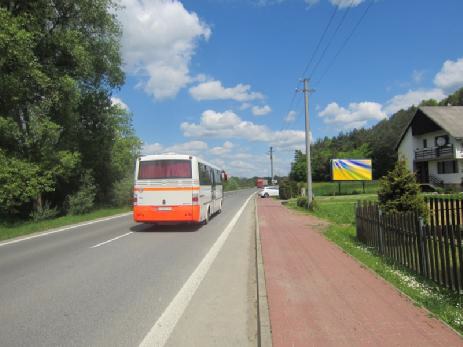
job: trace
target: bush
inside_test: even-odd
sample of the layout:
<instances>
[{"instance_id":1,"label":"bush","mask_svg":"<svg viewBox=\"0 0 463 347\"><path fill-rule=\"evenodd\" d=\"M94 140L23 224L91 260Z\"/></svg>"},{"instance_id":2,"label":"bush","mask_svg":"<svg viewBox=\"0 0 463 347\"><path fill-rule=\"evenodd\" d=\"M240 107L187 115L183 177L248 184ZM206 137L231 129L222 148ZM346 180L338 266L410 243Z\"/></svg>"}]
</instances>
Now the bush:
<instances>
[{"instance_id":1,"label":"bush","mask_svg":"<svg viewBox=\"0 0 463 347\"><path fill-rule=\"evenodd\" d=\"M32 212L31 212L30 216L35 222L43 220L55 218L59 213L57 207L52 208L50 207L50 203L46 200L45 204Z\"/></svg>"},{"instance_id":2,"label":"bush","mask_svg":"<svg viewBox=\"0 0 463 347\"><path fill-rule=\"evenodd\" d=\"M80 190L76 193L72 195L68 196L68 213L74 215L82 214L90 212L94 206L95 197L96 193L96 187L94 183L94 180L91 174L87 172L82 177L81 182L81 186Z\"/></svg>"},{"instance_id":3,"label":"bush","mask_svg":"<svg viewBox=\"0 0 463 347\"><path fill-rule=\"evenodd\" d=\"M279 195L280 199L287 200L294 197L298 196L300 193L298 188L298 184L296 181L290 180L281 180L279 186Z\"/></svg>"},{"instance_id":4,"label":"bush","mask_svg":"<svg viewBox=\"0 0 463 347\"><path fill-rule=\"evenodd\" d=\"M297 198L297 206L305 208L308 208L308 204L307 197L303 196L301 196Z\"/></svg>"},{"instance_id":5,"label":"bush","mask_svg":"<svg viewBox=\"0 0 463 347\"><path fill-rule=\"evenodd\" d=\"M404 159L399 159L395 166L387 175L380 179L378 195L379 204L382 209L387 212L405 212L409 211L414 212L421 216L425 217L427 213L426 205L423 196L421 195L419 186L415 179L415 175L408 170Z\"/></svg>"},{"instance_id":6,"label":"bush","mask_svg":"<svg viewBox=\"0 0 463 347\"><path fill-rule=\"evenodd\" d=\"M133 192L133 180L131 177L127 177L118 181L114 183L112 191L112 196L111 201L112 205L119 207L125 206L129 206L132 204Z\"/></svg>"}]
</instances>

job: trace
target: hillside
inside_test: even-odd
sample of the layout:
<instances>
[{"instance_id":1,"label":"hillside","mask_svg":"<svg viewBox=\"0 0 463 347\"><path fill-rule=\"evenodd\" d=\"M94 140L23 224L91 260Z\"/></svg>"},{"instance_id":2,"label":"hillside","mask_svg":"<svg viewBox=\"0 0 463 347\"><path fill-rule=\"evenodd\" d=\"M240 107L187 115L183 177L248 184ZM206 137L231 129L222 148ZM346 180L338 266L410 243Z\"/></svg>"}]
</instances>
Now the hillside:
<instances>
[{"instance_id":1,"label":"hillside","mask_svg":"<svg viewBox=\"0 0 463 347\"><path fill-rule=\"evenodd\" d=\"M373 170L374 178L380 177L390 170L397 159L397 155L395 147L403 131L416 111L416 107L410 107L409 109L398 111L389 118L381 121L372 127L368 128L355 129L349 132L341 133L337 136L331 138L327 137L318 140L311 146L313 173L313 179L316 181L325 181L330 180L330 159L335 158L372 158L373 162ZM451 95L439 102L432 100L424 100L419 106L443 106L447 105L458 106L463 106L463 87ZM292 165L290 176L294 179L300 181L305 181L305 157L300 151L296 151L295 160Z\"/></svg>"}]
</instances>

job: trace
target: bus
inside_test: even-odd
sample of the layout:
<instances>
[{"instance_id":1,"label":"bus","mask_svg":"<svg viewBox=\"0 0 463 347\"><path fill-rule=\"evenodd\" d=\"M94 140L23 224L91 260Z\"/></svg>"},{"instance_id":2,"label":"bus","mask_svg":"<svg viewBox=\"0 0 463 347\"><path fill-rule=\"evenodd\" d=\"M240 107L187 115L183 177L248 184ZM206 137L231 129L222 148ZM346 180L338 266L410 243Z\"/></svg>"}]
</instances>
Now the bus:
<instances>
[{"instance_id":1,"label":"bus","mask_svg":"<svg viewBox=\"0 0 463 347\"><path fill-rule=\"evenodd\" d=\"M223 200L223 181L227 179L225 172L219 168L195 156L176 154L164 154L162 155L148 155L140 157L136 160L133 207L133 218L135 222L152 223L200 223L207 224L212 215L222 212Z\"/></svg>"}]
</instances>

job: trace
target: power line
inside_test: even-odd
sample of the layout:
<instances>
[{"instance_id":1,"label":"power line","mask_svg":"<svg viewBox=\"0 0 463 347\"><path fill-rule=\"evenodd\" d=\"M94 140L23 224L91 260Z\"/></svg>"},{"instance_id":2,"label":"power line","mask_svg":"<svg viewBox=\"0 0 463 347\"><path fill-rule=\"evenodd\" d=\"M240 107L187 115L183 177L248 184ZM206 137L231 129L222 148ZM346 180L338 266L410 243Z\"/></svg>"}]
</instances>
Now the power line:
<instances>
[{"instance_id":1,"label":"power line","mask_svg":"<svg viewBox=\"0 0 463 347\"><path fill-rule=\"evenodd\" d=\"M321 76L317 81L315 84L318 85L333 66L336 60L340 54L347 45L350 40L360 25L367 14L369 10L372 6L374 2L375 1L370 1L370 2L352 30L343 43L340 48L337 52L334 57L330 62L328 66L324 71Z\"/></svg>"},{"instance_id":2,"label":"power line","mask_svg":"<svg viewBox=\"0 0 463 347\"><path fill-rule=\"evenodd\" d=\"M328 43L323 51L316 64L309 75L312 78L317 69L320 63L324 57L327 51L331 45L337 33L341 27L350 11L355 0L352 0L349 6L342 17Z\"/></svg>"},{"instance_id":3,"label":"power line","mask_svg":"<svg viewBox=\"0 0 463 347\"><path fill-rule=\"evenodd\" d=\"M318 51L334 18L339 8L338 6L335 6L334 10L331 15L327 23L314 51L312 53L311 57L309 61L305 67L303 72L301 76L304 76L310 66ZM297 94L297 89L299 85L299 83L298 83L292 96L287 112L285 113L285 117L287 116L292 109ZM289 125L290 124L286 123L283 119L283 123L280 129L280 131L282 131L286 129Z\"/></svg>"},{"instance_id":4,"label":"power line","mask_svg":"<svg viewBox=\"0 0 463 347\"><path fill-rule=\"evenodd\" d=\"M304 76L312 62L315 57L326 34L337 12L339 7L335 6L332 14L319 40L315 49L312 53L312 55L309 61L305 67L301 76Z\"/></svg>"}]
</instances>

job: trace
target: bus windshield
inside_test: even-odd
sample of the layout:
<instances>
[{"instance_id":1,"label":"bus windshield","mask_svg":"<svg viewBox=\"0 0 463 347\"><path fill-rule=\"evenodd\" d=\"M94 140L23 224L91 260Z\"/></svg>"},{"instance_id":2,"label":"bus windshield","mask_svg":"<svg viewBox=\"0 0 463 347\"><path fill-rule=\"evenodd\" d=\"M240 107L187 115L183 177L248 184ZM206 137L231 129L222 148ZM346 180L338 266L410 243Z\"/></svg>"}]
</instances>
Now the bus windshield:
<instances>
[{"instance_id":1,"label":"bus windshield","mask_svg":"<svg viewBox=\"0 0 463 347\"><path fill-rule=\"evenodd\" d=\"M138 179L169 179L188 178L192 178L191 160L156 160L154 161L140 161Z\"/></svg>"}]
</instances>

